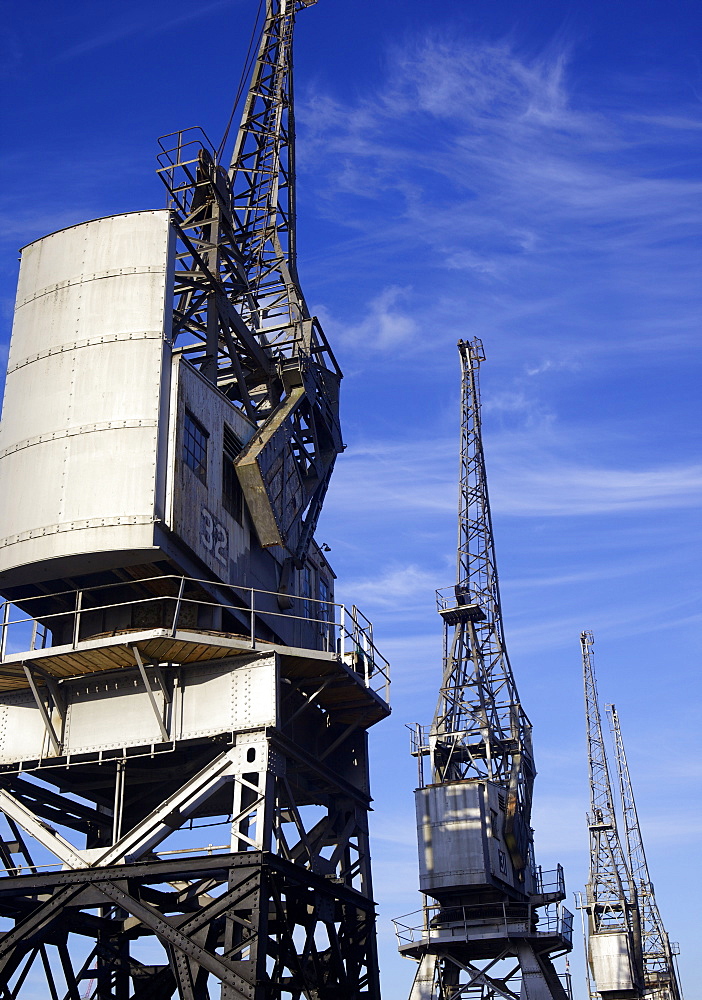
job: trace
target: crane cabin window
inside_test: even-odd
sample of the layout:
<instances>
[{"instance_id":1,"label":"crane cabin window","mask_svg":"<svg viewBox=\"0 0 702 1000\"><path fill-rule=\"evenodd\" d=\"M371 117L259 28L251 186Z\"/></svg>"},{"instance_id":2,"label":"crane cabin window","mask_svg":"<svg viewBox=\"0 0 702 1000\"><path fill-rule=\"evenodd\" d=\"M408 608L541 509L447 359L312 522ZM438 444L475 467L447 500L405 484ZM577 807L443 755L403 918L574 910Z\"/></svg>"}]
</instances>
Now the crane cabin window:
<instances>
[{"instance_id":1,"label":"crane cabin window","mask_svg":"<svg viewBox=\"0 0 702 1000\"><path fill-rule=\"evenodd\" d=\"M230 427L225 423L223 427L222 505L225 510L241 525L243 521L243 496L242 491L235 468L235 462L242 449L242 444Z\"/></svg>"},{"instance_id":2,"label":"crane cabin window","mask_svg":"<svg viewBox=\"0 0 702 1000\"><path fill-rule=\"evenodd\" d=\"M183 459L185 463L195 474L200 481L206 484L207 480L207 446L209 434L205 429L193 416L190 412L186 410L184 422L183 443Z\"/></svg>"}]
</instances>

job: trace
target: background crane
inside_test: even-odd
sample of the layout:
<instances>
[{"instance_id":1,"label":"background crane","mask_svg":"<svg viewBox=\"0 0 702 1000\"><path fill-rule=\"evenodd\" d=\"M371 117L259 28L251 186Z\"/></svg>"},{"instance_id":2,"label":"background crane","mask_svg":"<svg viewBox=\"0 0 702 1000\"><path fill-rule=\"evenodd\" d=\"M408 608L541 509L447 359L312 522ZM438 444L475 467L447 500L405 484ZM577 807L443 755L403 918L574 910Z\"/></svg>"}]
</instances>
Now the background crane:
<instances>
[{"instance_id":1,"label":"background crane","mask_svg":"<svg viewBox=\"0 0 702 1000\"><path fill-rule=\"evenodd\" d=\"M626 849L629 871L637 891L638 897L642 942L645 997L651 1000L682 1000L682 993L674 963L675 948L670 942L662 921L649 872L617 710L612 703L606 706L614 743L617 766L626 840Z\"/></svg>"},{"instance_id":2,"label":"background crane","mask_svg":"<svg viewBox=\"0 0 702 1000\"><path fill-rule=\"evenodd\" d=\"M618 831L612 791L599 707L593 657L594 636L585 630L580 637L583 664L590 787L590 814L588 821L590 840L590 870L586 893L586 911L588 915L588 958L596 991L602 998L638 998L644 995L642 946L637 887L628 868Z\"/></svg>"},{"instance_id":3,"label":"background crane","mask_svg":"<svg viewBox=\"0 0 702 1000\"><path fill-rule=\"evenodd\" d=\"M418 758L420 786L416 792L421 891L436 901L424 904L422 927L412 927L405 918L396 921L401 953L419 960L411 1000L483 997L566 998L566 993L551 960L571 948L572 916L559 905L565 894L562 868L547 876L535 867L530 819L534 771L530 723L522 708L504 641L498 578L482 439L478 374L484 355L480 340L459 343L462 377L459 516L457 584L438 595L438 610L444 622L444 666L437 707L430 728L416 727L413 752ZM428 784L424 774L424 760L429 764ZM551 904L556 905L541 915L538 910Z\"/></svg>"}]
</instances>

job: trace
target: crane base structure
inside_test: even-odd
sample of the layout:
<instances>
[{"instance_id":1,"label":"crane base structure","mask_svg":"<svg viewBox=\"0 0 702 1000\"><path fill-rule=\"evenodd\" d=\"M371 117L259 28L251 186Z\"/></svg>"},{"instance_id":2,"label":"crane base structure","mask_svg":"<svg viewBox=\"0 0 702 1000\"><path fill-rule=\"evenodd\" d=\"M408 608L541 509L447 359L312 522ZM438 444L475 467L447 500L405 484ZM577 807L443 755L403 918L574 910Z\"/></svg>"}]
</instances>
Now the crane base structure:
<instances>
[{"instance_id":1,"label":"crane base structure","mask_svg":"<svg viewBox=\"0 0 702 1000\"><path fill-rule=\"evenodd\" d=\"M524 1000L567 1000L570 995L569 982L562 982L553 965L554 958L569 952L572 946L572 915L560 905L547 907L545 912L539 913L536 905L512 902L491 902L450 906L428 905L421 910L395 921L400 953L419 962L409 1000L427 1000L469 998L518 997ZM413 925L407 921L421 917L421 923Z\"/></svg>"},{"instance_id":2,"label":"crane base structure","mask_svg":"<svg viewBox=\"0 0 702 1000\"><path fill-rule=\"evenodd\" d=\"M389 713L383 692L375 692L382 662L368 646L359 672L359 632L351 643L344 629L332 652L289 647L244 636L206 632L178 622L171 629L142 629L77 641L68 648L47 647L3 655L0 682L0 812L2 816L0 899L0 996L13 997L41 981L44 996L124 1000L178 996L198 1000L216 995L231 1000L297 997L379 998L367 817L369 806L366 729ZM84 608L91 593L81 592Z\"/></svg>"},{"instance_id":3,"label":"crane base structure","mask_svg":"<svg viewBox=\"0 0 702 1000\"><path fill-rule=\"evenodd\" d=\"M266 0L258 10L239 90L222 141L216 148L198 126L161 138L157 172L166 186L166 208L103 217L52 233L22 249L0 434L0 997L41 996L56 1000L333 1000L379 1000L378 971L368 835L368 729L388 714L388 664L375 645L370 621L334 600L334 572L313 536L336 459L343 449L339 413L340 369L319 321L308 309L297 272L293 36L296 15L315 0ZM225 151L240 97L244 100L230 158Z\"/></svg>"}]
</instances>

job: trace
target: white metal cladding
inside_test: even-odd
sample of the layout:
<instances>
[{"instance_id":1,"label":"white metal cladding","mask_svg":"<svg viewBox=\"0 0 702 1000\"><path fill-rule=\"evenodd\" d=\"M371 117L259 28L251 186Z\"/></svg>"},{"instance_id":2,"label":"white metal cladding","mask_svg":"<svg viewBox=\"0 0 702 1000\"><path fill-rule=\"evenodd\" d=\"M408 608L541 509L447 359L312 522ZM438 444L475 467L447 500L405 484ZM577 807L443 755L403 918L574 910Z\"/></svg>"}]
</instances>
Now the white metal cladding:
<instances>
[{"instance_id":1,"label":"white metal cladding","mask_svg":"<svg viewBox=\"0 0 702 1000\"><path fill-rule=\"evenodd\" d=\"M246 659L242 657L229 662L196 669L182 669L175 723L179 738L184 739L277 724L276 655Z\"/></svg>"},{"instance_id":2,"label":"white metal cladding","mask_svg":"<svg viewBox=\"0 0 702 1000\"><path fill-rule=\"evenodd\" d=\"M4 693L0 697L0 763L5 764L38 759L54 753L41 715L30 691L24 690ZM61 720L57 711L53 710L51 718L55 731L60 731Z\"/></svg>"},{"instance_id":3,"label":"white metal cladding","mask_svg":"<svg viewBox=\"0 0 702 1000\"><path fill-rule=\"evenodd\" d=\"M153 518L163 516L168 399L169 348L164 335L170 333L173 244L168 211L150 211L104 218L54 233L26 247L22 255L0 435L0 571L61 556L153 546Z\"/></svg>"},{"instance_id":4,"label":"white metal cladding","mask_svg":"<svg viewBox=\"0 0 702 1000\"><path fill-rule=\"evenodd\" d=\"M239 656L230 660L201 666L163 667L166 678L174 672L177 678L170 703L166 701L151 668L146 668L158 712L171 739L175 741L215 735L277 724L277 656L273 653L266 655ZM61 753L69 755L157 744L163 742L163 735L151 701L136 670L126 670L118 674L77 678L61 684L65 707L65 726L55 708L52 712L52 724L61 744ZM57 752L51 745L39 710L30 691L22 690L0 694L0 764L12 764L58 756Z\"/></svg>"},{"instance_id":5,"label":"white metal cladding","mask_svg":"<svg viewBox=\"0 0 702 1000\"><path fill-rule=\"evenodd\" d=\"M634 988L629 950L628 934L624 932L608 932L610 933L591 934L589 938L589 958L596 988L599 993L629 991Z\"/></svg>"},{"instance_id":6,"label":"white metal cladding","mask_svg":"<svg viewBox=\"0 0 702 1000\"><path fill-rule=\"evenodd\" d=\"M514 870L504 838L504 791L490 782L462 781L417 789L415 794L418 836L421 891L441 896L443 889L494 884L495 879L514 886Z\"/></svg>"},{"instance_id":7,"label":"white metal cladding","mask_svg":"<svg viewBox=\"0 0 702 1000\"><path fill-rule=\"evenodd\" d=\"M94 750L160 743L163 737L150 700L139 675L130 671L123 676L85 679L71 684L66 709L66 720L62 743L65 754L75 754ZM150 676L152 683L152 694L163 720L165 701L162 692Z\"/></svg>"}]
</instances>

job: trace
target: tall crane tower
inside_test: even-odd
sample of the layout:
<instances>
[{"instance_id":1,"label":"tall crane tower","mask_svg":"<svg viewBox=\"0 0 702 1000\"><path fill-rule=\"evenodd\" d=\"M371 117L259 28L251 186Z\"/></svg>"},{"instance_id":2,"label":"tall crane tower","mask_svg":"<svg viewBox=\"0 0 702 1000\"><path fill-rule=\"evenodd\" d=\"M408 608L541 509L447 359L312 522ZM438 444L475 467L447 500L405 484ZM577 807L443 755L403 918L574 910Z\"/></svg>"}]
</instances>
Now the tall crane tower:
<instances>
[{"instance_id":1,"label":"tall crane tower","mask_svg":"<svg viewBox=\"0 0 702 1000\"><path fill-rule=\"evenodd\" d=\"M612 703L606 707L615 749L625 833L628 868L637 891L639 908L643 958L644 995L648 1000L682 1000L682 993L675 965L675 946L671 945L659 911L648 867L617 710Z\"/></svg>"},{"instance_id":2,"label":"tall crane tower","mask_svg":"<svg viewBox=\"0 0 702 1000\"><path fill-rule=\"evenodd\" d=\"M412 751L418 759L419 786L415 793L419 849L420 890L427 898L418 924L407 917L395 921L401 953L419 962L410 1000L456 1000L460 997L521 997L525 1000L563 1000L568 995L554 968L553 958L571 949L572 915L561 906L565 891L562 868L546 874L535 866L531 822L532 793L535 774L530 723L522 707L505 644L481 427L479 368L484 356L481 341L459 342L462 377L460 476L457 582L454 587L438 592L438 610L444 622L444 666L438 702L430 728L416 727Z\"/></svg>"},{"instance_id":3,"label":"tall crane tower","mask_svg":"<svg viewBox=\"0 0 702 1000\"><path fill-rule=\"evenodd\" d=\"M318 320L308 311L296 270L292 41L296 14L314 0L267 0L255 55L230 163L198 128L162 138L158 169L168 191L168 208L101 218L48 235L23 249L0 432L0 946L0 997L42 996L72 1000L314 1000L379 1000L379 985L368 831L370 799L367 731L388 714L389 668L361 611L334 602L334 573L313 534L336 457L343 448L338 413L340 370Z\"/></svg>"},{"instance_id":4,"label":"tall crane tower","mask_svg":"<svg viewBox=\"0 0 702 1000\"><path fill-rule=\"evenodd\" d=\"M580 636L584 678L590 788L590 813L588 820L590 839L590 867L585 906L588 918L588 960L597 994L605 1000L631 1000L645 996L641 926L637 886L627 864L618 829L600 713L593 657L594 638L592 632L584 631Z\"/></svg>"}]
</instances>

